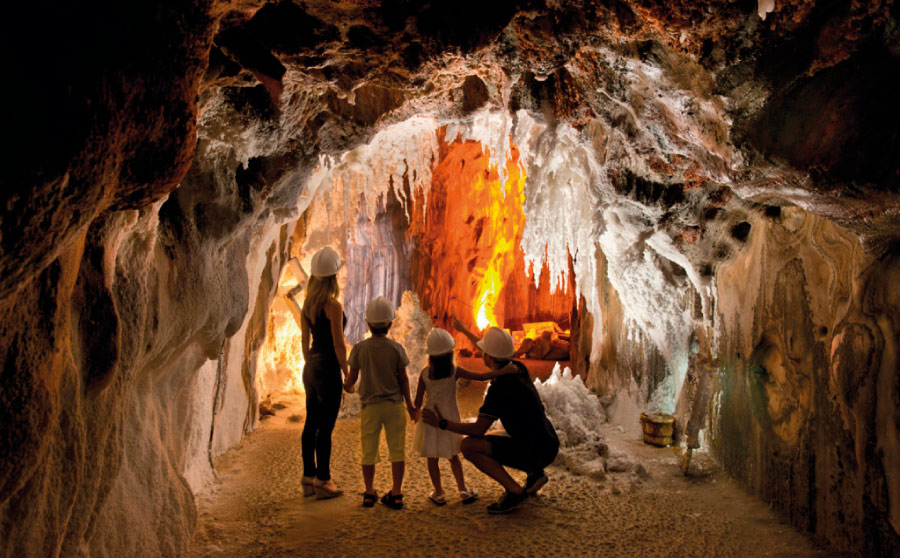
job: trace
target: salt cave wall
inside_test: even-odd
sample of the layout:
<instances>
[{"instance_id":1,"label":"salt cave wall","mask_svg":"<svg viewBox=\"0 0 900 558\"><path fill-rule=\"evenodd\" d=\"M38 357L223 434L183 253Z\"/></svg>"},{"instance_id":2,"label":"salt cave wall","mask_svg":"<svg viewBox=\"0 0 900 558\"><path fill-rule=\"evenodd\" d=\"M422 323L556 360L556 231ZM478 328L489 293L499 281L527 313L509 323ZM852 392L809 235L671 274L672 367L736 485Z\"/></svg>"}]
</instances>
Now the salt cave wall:
<instances>
[{"instance_id":1,"label":"salt cave wall","mask_svg":"<svg viewBox=\"0 0 900 558\"><path fill-rule=\"evenodd\" d=\"M900 555L900 374L900 259L895 251L876 257L862 251L858 235L796 208L786 208L772 216L756 219L748 248L718 272L716 282L719 318L720 392L714 409L713 446L727 468L804 530L813 531L836 548L874 556Z\"/></svg>"},{"instance_id":2,"label":"salt cave wall","mask_svg":"<svg viewBox=\"0 0 900 558\"><path fill-rule=\"evenodd\" d=\"M638 325L628 320L626 311L608 277L607 261L598 247L598 263L597 290L602 310L595 326L602 334L599 351L590 354L591 365L585 375L588 379L587 385L600 396L607 409L610 421L618 424L635 434L639 429L638 419L640 411L671 411L671 409L647 408L647 404L662 382L671 374L664 356Z\"/></svg>"},{"instance_id":3,"label":"salt cave wall","mask_svg":"<svg viewBox=\"0 0 900 558\"><path fill-rule=\"evenodd\" d=\"M98 2L89 7L37 14L22 6L13 9L20 21L42 21L42 28L27 38L5 33L3 55L31 43L53 68L40 68L21 56L13 63L24 80L19 114L41 115L21 128L24 135L12 157L18 162L2 221L2 343L0 523L3 556L180 556L193 530L195 510L192 492L212 480L212 458L237 442L256 422L252 356L262 338L271 290L288 248L291 226L262 203L275 197L272 190L255 187L253 163L234 157L241 141L214 141L246 130L254 93L251 87L230 127L199 124L197 99L221 74L204 75L218 20L232 7L217 3L115 5ZM296 206L297 190L292 190L286 212ZM215 114L216 104L205 107L207 116ZM13 48L6 39L22 40Z\"/></svg>"},{"instance_id":4,"label":"salt cave wall","mask_svg":"<svg viewBox=\"0 0 900 558\"><path fill-rule=\"evenodd\" d=\"M711 315L705 320L697 294L688 289L685 307L692 309L690 328L707 328L717 365L717 376L709 379L716 395L706 412L705 445L729 471L801 529L815 534L834 549L870 556L896 556L900 551L898 528L900 472L900 312L900 262L895 249L876 256L864 250L859 234L795 207L772 207L738 214L747 226L746 246L715 265ZM611 420L635 430L637 411L656 410L663 397L677 396L665 388L674 364L630 317L608 275L607 263L601 252L598 258L598 294L603 311L597 327L602 331L600 351L593 354L589 384L601 397ZM688 366L688 355L682 355L682 366Z\"/></svg>"},{"instance_id":5,"label":"salt cave wall","mask_svg":"<svg viewBox=\"0 0 900 558\"><path fill-rule=\"evenodd\" d=\"M197 245L172 247L158 213L166 195L178 185L193 158L197 118L196 98L219 13L214 6L148 3L124 10L104 1L87 6L10 6L9 18L26 23L3 34L3 62L22 79L10 125L22 135L7 155L15 163L4 183L0 302L2 316L0 402L0 537L3 556L172 555L184 546L194 519L193 498L181 475L180 451L190 430L181 422L190 416L185 390L203 361L217 357L222 338L236 330L247 307L246 295L231 293L228 279L195 290L203 279L184 281L196 272L183 256L200 256ZM227 279L245 277L241 253L248 244L238 241L229 249L203 257ZM196 313L185 312L185 306L205 307L206 296L228 302ZM178 19L158 16L170 10L182 14Z\"/></svg>"}]
</instances>

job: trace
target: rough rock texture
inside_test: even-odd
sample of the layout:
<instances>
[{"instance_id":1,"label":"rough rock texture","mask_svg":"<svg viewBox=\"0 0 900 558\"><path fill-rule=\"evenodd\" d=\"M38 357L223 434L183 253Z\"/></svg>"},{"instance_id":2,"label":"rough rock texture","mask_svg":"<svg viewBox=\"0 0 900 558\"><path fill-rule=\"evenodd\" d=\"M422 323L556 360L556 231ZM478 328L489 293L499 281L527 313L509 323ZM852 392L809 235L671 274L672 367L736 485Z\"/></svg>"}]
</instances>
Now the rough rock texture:
<instances>
[{"instance_id":1,"label":"rough rock texture","mask_svg":"<svg viewBox=\"0 0 900 558\"><path fill-rule=\"evenodd\" d=\"M815 532L836 547L873 556L894 556L900 553L900 507L900 443L899 349L900 267L896 252L879 257L865 254L856 235L828 221L793 208L784 210L778 218L760 219L745 251L717 273L718 308L721 318L719 353L722 357L721 396L717 406L714 443L726 466L778 509L783 510L797 526Z\"/></svg>"},{"instance_id":2,"label":"rough rock texture","mask_svg":"<svg viewBox=\"0 0 900 558\"><path fill-rule=\"evenodd\" d=\"M452 141L478 141L504 163L513 137L526 173L524 256L556 278L572 270L581 307L577 365L613 404L675 401L691 331L698 323L715 330L722 375L710 434L727 467L794 520L838 548L896 554L900 529L898 494L897 242L900 237L899 124L892 79L900 69L899 3L779 2L763 22L753 2L430 2L219 2L198 0L57 6L17 3L6 14L16 29L2 37L4 61L14 79L10 146L0 219L0 530L3 556L179 555L189 540L195 515L192 493L213 477L209 458L231 447L256 423L256 364L271 305L302 212L317 202L301 255L330 242L348 256L349 225L375 219L375 194L393 190L399 200L430 181L440 127L453 127ZM409 133L403 138L363 157L366 145L394 126ZM400 266L377 280L401 288ZM384 251L403 263L404 247Z\"/></svg>"}]
</instances>

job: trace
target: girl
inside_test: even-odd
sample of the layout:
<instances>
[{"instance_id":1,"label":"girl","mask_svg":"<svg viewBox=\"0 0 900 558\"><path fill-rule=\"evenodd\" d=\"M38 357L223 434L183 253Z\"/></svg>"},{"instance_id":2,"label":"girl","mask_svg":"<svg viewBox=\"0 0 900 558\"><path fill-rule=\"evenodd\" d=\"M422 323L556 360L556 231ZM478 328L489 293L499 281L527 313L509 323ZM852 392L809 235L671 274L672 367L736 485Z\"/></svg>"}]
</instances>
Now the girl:
<instances>
[{"instance_id":1,"label":"girl","mask_svg":"<svg viewBox=\"0 0 900 558\"><path fill-rule=\"evenodd\" d=\"M516 371L513 367L496 372L484 373L477 373L455 366L453 350L456 344L451 335L443 329L434 328L426 338L426 352L429 356L429 366L423 369L420 375L414 403L416 417L420 416L423 405L423 397L425 408L439 413L441 417L455 421L461 420L457 398L457 386L456 382L458 378L485 381L502 374ZM469 504L477 500L477 492L466 487L462 466L459 456L459 446L462 435L428 425L420 421L416 431L415 447L422 457L426 457L429 474L434 488L428 499L438 506L445 505L446 500L442 486L438 461L439 457L449 459L453 475L463 504Z\"/></svg>"}]
</instances>

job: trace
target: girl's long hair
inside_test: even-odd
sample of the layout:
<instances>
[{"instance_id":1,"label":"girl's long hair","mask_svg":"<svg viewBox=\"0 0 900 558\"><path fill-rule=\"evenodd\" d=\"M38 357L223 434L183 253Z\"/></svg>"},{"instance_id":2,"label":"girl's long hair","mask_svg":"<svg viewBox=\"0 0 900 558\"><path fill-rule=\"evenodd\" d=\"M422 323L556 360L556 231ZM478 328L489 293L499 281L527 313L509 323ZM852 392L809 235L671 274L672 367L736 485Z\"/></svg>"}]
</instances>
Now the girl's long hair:
<instances>
[{"instance_id":1,"label":"girl's long hair","mask_svg":"<svg viewBox=\"0 0 900 558\"><path fill-rule=\"evenodd\" d=\"M339 288L336 275L324 277L311 277L307 289L302 311L303 316L308 320L310 324L315 324L316 318L321 312L326 302L330 299L336 299L339 295Z\"/></svg>"},{"instance_id":2,"label":"girl's long hair","mask_svg":"<svg viewBox=\"0 0 900 558\"><path fill-rule=\"evenodd\" d=\"M441 379L449 377L452 373L454 369L454 353L451 351L441 355L429 355L429 364L431 368L432 379Z\"/></svg>"}]
</instances>

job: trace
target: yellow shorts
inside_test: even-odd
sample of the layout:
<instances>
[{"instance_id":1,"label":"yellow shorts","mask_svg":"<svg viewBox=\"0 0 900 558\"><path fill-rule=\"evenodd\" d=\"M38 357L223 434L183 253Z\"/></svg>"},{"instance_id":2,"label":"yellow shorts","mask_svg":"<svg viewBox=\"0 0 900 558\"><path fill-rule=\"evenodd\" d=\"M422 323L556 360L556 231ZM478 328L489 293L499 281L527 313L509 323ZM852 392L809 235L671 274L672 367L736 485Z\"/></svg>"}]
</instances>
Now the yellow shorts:
<instances>
[{"instance_id":1,"label":"yellow shorts","mask_svg":"<svg viewBox=\"0 0 900 558\"><path fill-rule=\"evenodd\" d=\"M386 401L378 403L367 405L360 411L361 465L373 465L379 462L378 448L382 426L384 427L386 439L389 451L389 459L392 463L405 461L405 438L407 418L404 402L396 402Z\"/></svg>"}]
</instances>

